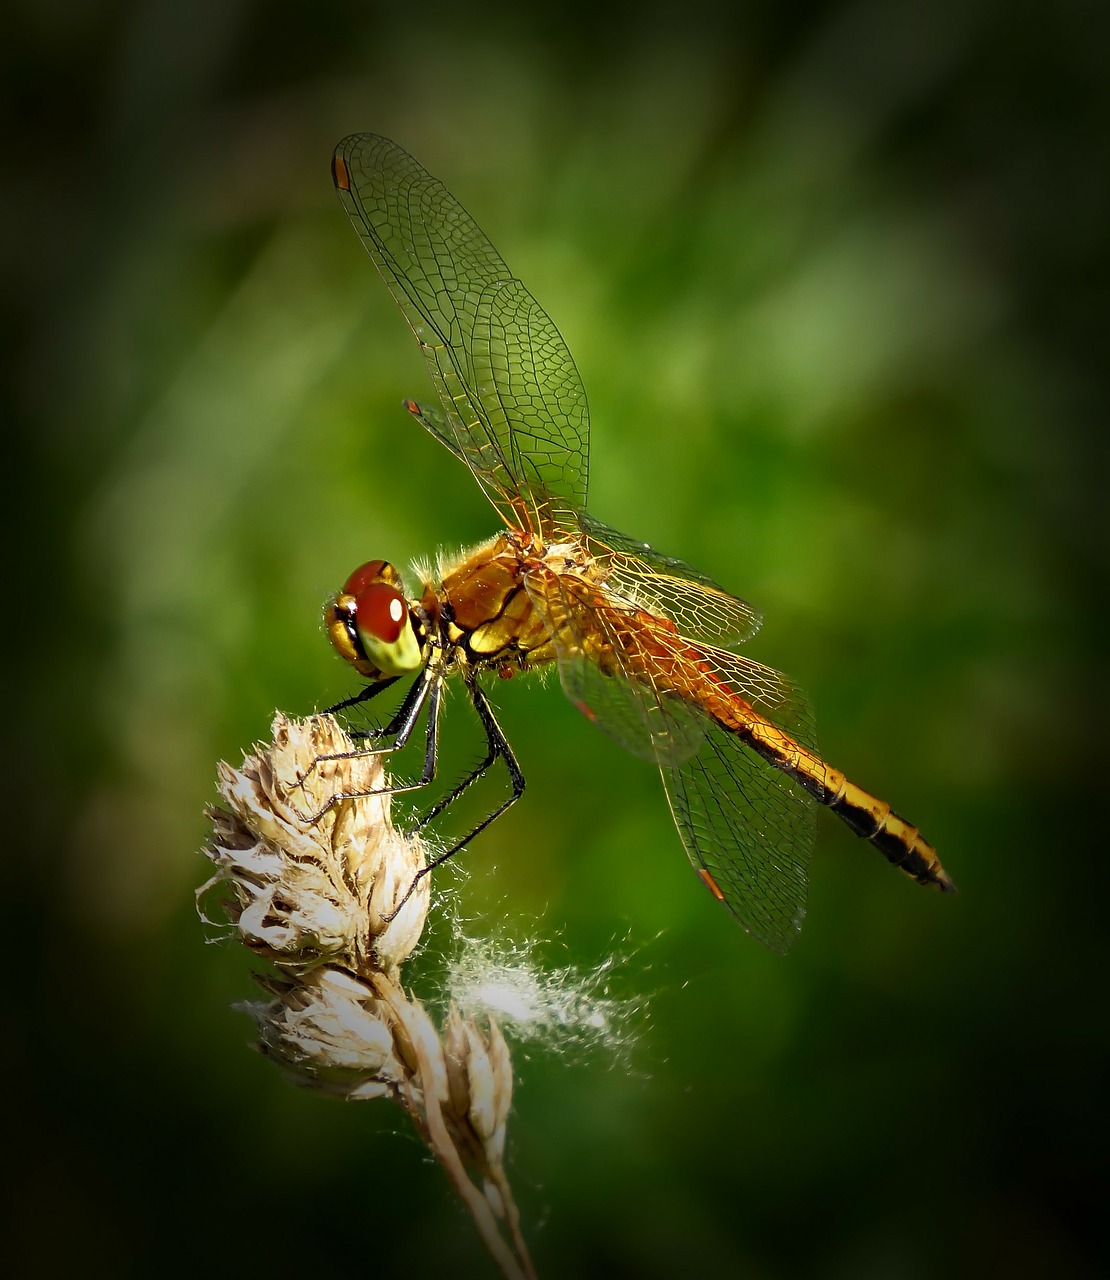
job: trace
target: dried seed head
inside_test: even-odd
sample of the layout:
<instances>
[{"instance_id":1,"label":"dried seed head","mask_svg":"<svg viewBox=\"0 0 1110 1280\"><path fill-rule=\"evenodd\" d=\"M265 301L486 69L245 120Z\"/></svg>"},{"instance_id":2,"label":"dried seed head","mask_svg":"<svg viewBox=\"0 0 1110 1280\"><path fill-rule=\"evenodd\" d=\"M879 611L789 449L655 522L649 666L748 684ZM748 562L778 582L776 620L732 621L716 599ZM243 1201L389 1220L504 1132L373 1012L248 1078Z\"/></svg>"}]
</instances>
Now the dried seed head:
<instances>
[{"instance_id":1,"label":"dried seed head","mask_svg":"<svg viewBox=\"0 0 1110 1280\"><path fill-rule=\"evenodd\" d=\"M502 1160L513 1084L508 1048L491 1017L487 1034L451 1007L446 1043L422 1004L408 996L400 982L400 965L420 940L430 899L424 850L418 838L400 836L392 826L380 755L361 752L328 715L297 723L277 715L271 744L248 756L238 771L221 764L218 785L227 809L210 809L214 836L205 852L217 869L197 898L220 883L229 887L224 913L243 942L278 968L279 976L258 979L269 998L239 1006L258 1023L260 1049L298 1083L351 1100L390 1096L406 1110L470 1212L486 1245L504 1275L529 1280L534 1276Z\"/></svg>"},{"instance_id":2,"label":"dried seed head","mask_svg":"<svg viewBox=\"0 0 1110 1280\"><path fill-rule=\"evenodd\" d=\"M466 1129L467 1147L477 1148L486 1167L500 1166L503 1156L506 1124L512 1102L512 1071L508 1048L495 1021L490 1017L488 1034L484 1034L473 1021L464 1019L452 1003L444 1039L444 1052L448 1081L448 1109L457 1126Z\"/></svg>"},{"instance_id":3,"label":"dried seed head","mask_svg":"<svg viewBox=\"0 0 1110 1280\"><path fill-rule=\"evenodd\" d=\"M409 1074L394 1050L393 1020L386 1005L369 986L344 970L324 967L296 981L270 978L259 980L274 999L238 1005L255 1019L259 1031L261 1051L276 1061L296 1083L355 1100L395 1094L397 1085Z\"/></svg>"},{"instance_id":4,"label":"dried seed head","mask_svg":"<svg viewBox=\"0 0 1110 1280\"><path fill-rule=\"evenodd\" d=\"M302 972L329 960L359 969L370 960L385 970L398 966L414 949L424 928L429 902L428 879L415 880L426 864L420 840L397 833L390 820L390 795L377 793L386 785L379 756L362 754L334 720L327 715L296 723L279 714L274 719L272 744L247 757L239 771L221 763L218 787L229 810L213 810L214 838L206 852L218 871L200 893L223 881L233 892L226 912L247 945L289 971Z\"/></svg>"}]
</instances>

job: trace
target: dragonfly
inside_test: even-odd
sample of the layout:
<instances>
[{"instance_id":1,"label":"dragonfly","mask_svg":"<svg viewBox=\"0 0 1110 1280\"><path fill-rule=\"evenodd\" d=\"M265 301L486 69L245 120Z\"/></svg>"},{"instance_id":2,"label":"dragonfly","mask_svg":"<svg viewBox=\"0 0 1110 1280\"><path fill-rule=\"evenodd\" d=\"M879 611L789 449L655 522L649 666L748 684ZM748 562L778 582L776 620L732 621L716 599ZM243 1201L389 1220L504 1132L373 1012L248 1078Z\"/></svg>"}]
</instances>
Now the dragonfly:
<instances>
[{"instance_id":1,"label":"dragonfly","mask_svg":"<svg viewBox=\"0 0 1110 1280\"><path fill-rule=\"evenodd\" d=\"M487 753L475 769L423 818L421 827L499 761L506 768L511 792L485 820L428 864L429 871L462 848L521 796L526 782L481 682L493 672L504 679L554 663L564 692L583 715L625 748L658 766L680 839L702 883L752 937L777 953L789 949L803 922L818 807L823 805L915 881L944 892L954 889L934 849L909 822L822 759L817 751L810 703L792 679L736 651L761 626L761 613L694 568L608 527L587 513L589 419L585 390L570 352L556 327L459 202L404 149L379 135L358 133L340 141L331 160L334 185L352 225L416 337L440 404L403 403L411 416L469 469L504 526L487 543L439 560L410 596L396 567L381 559L360 565L325 607L325 627L336 650L367 683L343 708L367 701L400 679L412 682L389 724L364 735L388 739L387 751L402 749L425 714L426 738L422 775L405 791L427 785L435 775L441 691L448 676L461 679L486 736Z\"/></svg>"}]
</instances>

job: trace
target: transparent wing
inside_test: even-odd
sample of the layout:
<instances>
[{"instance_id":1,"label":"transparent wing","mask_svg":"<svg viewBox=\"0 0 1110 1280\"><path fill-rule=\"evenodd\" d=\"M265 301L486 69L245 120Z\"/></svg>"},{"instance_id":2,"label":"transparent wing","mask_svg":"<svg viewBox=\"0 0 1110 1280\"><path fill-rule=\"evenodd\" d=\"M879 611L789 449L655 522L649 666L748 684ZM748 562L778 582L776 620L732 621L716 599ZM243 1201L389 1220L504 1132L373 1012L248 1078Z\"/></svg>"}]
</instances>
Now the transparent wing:
<instances>
[{"instance_id":1,"label":"transparent wing","mask_svg":"<svg viewBox=\"0 0 1110 1280\"><path fill-rule=\"evenodd\" d=\"M802 788L744 744L742 737L721 725L721 716L740 722L753 715L771 721L804 746L815 749L812 713L802 690L781 673L738 655L684 638L672 624L632 606L614 603L594 584L568 575L529 588L556 638L561 680L568 695L590 720L625 747L658 763L678 830L690 858L747 932L775 952L789 949L805 915L808 864L816 832L816 803Z\"/></svg>"},{"instance_id":2,"label":"transparent wing","mask_svg":"<svg viewBox=\"0 0 1110 1280\"><path fill-rule=\"evenodd\" d=\"M688 759L700 748L705 736L705 723L688 705L675 698L646 696L642 690L623 679L604 675L596 665L581 657L563 655L558 662L560 680L566 694L583 714L627 750L654 763L664 759L671 766Z\"/></svg>"},{"instance_id":3,"label":"transparent wing","mask_svg":"<svg viewBox=\"0 0 1110 1280\"><path fill-rule=\"evenodd\" d=\"M645 759L656 762L662 759L677 763L697 751L705 729L680 695L665 693L631 676L629 643L646 614L615 601L587 577L567 574L524 578L534 604L553 636L561 685L570 701L591 721L624 748Z\"/></svg>"},{"instance_id":4,"label":"transparent wing","mask_svg":"<svg viewBox=\"0 0 1110 1280\"><path fill-rule=\"evenodd\" d=\"M661 554L646 543L632 539L584 513L581 525L587 534L589 551L604 568L609 590L647 610L670 618L684 635L715 645L730 646L751 638L762 624L762 615L753 605L728 593L710 578L681 560Z\"/></svg>"},{"instance_id":5,"label":"transparent wing","mask_svg":"<svg viewBox=\"0 0 1110 1280\"><path fill-rule=\"evenodd\" d=\"M706 715L705 743L697 755L684 762L659 762L674 819L692 863L707 873L730 911L748 933L777 953L789 950L806 914L808 867L816 834L817 803L804 789L761 757L711 715ZM812 711L804 692L785 675L744 657L703 645L688 645L692 668L699 673L706 705L717 711L723 704L742 714L745 703L756 714L778 726L804 747L817 750Z\"/></svg>"},{"instance_id":6,"label":"transparent wing","mask_svg":"<svg viewBox=\"0 0 1110 1280\"><path fill-rule=\"evenodd\" d=\"M410 399L403 402L405 408L423 427L462 462L469 465L466 455L459 445L454 432L443 413L433 407Z\"/></svg>"},{"instance_id":7,"label":"transparent wing","mask_svg":"<svg viewBox=\"0 0 1110 1280\"><path fill-rule=\"evenodd\" d=\"M510 526L537 531L578 528L578 513L586 501L589 427L585 392L571 355L552 321L511 272L464 208L404 150L382 137L363 133L340 141L333 156L333 176L343 208L419 341L444 410L443 430L432 429L441 441L455 440L454 452L465 460L487 496Z\"/></svg>"},{"instance_id":8,"label":"transparent wing","mask_svg":"<svg viewBox=\"0 0 1110 1280\"><path fill-rule=\"evenodd\" d=\"M597 563L601 565L609 594L626 603L672 620L683 634L711 644L728 646L750 640L762 623L762 615L752 604L729 594L712 579L681 560L660 553L646 543L626 536L584 511L578 514L581 528L587 535L586 546ZM466 462L443 415L432 407L408 400L404 407L433 435L454 454ZM591 679L585 674L577 682Z\"/></svg>"},{"instance_id":9,"label":"transparent wing","mask_svg":"<svg viewBox=\"0 0 1110 1280\"><path fill-rule=\"evenodd\" d=\"M697 755L680 765L660 765L672 813L692 864L708 873L727 907L746 931L773 951L784 953L790 948L805 917L808 881L807 870L816 832L816 802L781 772L750 750L735 736L710 719L704 745Z\"/></svg>"}]
</instances>

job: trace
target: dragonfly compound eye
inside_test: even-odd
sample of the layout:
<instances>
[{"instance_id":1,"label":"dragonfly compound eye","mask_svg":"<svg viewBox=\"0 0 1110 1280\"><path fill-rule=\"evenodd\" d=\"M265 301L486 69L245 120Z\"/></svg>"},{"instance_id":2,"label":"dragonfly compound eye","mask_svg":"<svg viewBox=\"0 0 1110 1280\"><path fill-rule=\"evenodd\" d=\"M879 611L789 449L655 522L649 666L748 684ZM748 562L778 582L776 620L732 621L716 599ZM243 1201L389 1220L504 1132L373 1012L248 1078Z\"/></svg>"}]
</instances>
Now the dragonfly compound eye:
<instances>
[{"instance_id":1,"label":"dragonfly compound eye","mask_svg":"<svg viewBox=\"0 0 1110 1280\"><path fill-rule=\"evenodd\" d=\"M383 560L372 560L361 565L350 575L343 587L342 594L357 597L364 588L375 583L385 583L398 589L401 585L399 574L393 565Z\"/></svg>"},{"instance_id":2,"label":"dragonfly compound eye","mask_svg":"<svg viewBox=\"0 0 1110 1280\"><path fill-rule=\"evenodd\" d=\"M400 587L400 578L395 568L387 562L378 560L365 563L351 574L340 593L329 602L325 617L329 637L340 655L365 677L372 679L389 678L412 673L422 665L421 648L411 623L407 601Z\"/></svg>"},{"instance_id":3,"label":"dragonfly compound eye","mask_svg":"<svg viewBox=\"0 0 1110 1280\"><path fill-rule=\"evenodd\" d=\"M410 620L407 602L402 592L389 583L380 581L367 584L355 596L355 619L358 635L367 658L385 677L399 676L417 671L422 663L421 650Z\"/></svg>"}]
</instances>

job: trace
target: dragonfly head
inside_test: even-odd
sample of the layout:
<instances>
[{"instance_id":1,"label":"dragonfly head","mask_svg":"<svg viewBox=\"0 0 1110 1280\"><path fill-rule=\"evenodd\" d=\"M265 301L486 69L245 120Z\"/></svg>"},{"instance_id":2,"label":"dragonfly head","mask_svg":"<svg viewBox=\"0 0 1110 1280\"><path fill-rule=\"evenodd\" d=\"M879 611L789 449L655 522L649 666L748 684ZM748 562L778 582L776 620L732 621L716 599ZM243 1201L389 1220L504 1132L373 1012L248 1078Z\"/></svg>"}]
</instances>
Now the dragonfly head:
<instances>
[{"instance_id":1,"label":"dragonfly head","mask_svg":"<svg viewBox=\"0 0 1110 1280\"><path fill-rule=\"evenodd\" d=\"M388 562L378 560L365 563L352 573L341 590L326 606L324 620L329 638L339 654L367 679L382 680L414 673L424 664L422 650L397 570Z\"/></svg>"}]
</instances>

